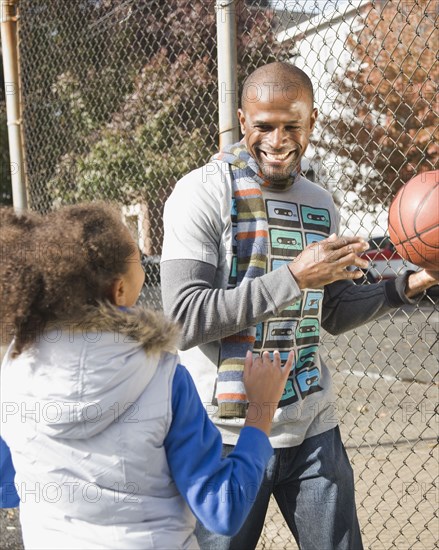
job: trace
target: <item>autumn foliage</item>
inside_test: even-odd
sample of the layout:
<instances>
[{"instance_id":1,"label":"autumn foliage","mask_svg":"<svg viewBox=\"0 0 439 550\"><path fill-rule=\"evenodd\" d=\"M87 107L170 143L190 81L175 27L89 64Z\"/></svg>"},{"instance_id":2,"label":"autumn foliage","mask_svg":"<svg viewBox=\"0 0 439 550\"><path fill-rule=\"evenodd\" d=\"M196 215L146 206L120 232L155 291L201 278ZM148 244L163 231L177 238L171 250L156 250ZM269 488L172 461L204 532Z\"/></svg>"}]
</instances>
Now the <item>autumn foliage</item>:
<instances>
[{"instance_id":1,"label":"autumn foliage","mask_svg":"<svg viewBox=\"0 0 439 550\"><path fill-rule=\"evenodd\" d=\"M56 0L41 0L37 7L32 0L22 0L22 39L21 59L24 78L24 112L27 152L28 175L33 206L39 209L51 208L53 204L100 198L113 200L126 204L148 200L154 217L160 220L163 201L180 177L192 169L205 163L218 148L218 96L215 0L142 0L134 3L123 0L102 0L98 2L60 2ZM238 61L242 78L251 67L275 59L277 46L266 9L251 13L244 0L236 2Z\"/></svg>"},{"instance_id":2,"label":"autumn foliage","mask_svg":"<svg viewBox=\"0 0 439 550\"><path fill-rule=\"evenodd\" d=\"M410 2L392 2L378 3L363 16L364 28L348 37L347 46L351 52L351 62L343 75L334 76L333 82L338 92L331 114L325 120L320 144L335 153L344 167L339 186L345 189L354 189L368 203L382 203L387 204L402 184L418 173L435 168L439 157L438 138L438 100L436 88L439 74L439 69L435 59L438 51L437 18L437 1L419 0Z\"/></svg>"}]
</instances>

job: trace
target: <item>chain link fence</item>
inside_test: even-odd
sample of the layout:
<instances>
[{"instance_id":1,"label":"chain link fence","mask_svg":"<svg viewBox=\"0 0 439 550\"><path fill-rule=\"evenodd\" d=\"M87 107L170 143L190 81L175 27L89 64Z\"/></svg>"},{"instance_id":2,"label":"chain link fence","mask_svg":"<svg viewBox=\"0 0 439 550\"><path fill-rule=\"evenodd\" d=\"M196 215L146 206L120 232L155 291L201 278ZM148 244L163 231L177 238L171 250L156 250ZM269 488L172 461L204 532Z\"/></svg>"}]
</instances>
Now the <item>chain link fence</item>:
<instances>
[{"instance_id":1,"label":"chain link fence","mask_svg":"<svg viewBox=\"0 0 439 550\"><path fill-rule=\"evenodd\" d=\"M128 222L136 232L149 269L144 300L160 308L158 262L161 250L163 205L179 177L205 162L217 148L218 83L217 79L215 1L199 0L21 0L19 4L20 53L27 182L31 208L45 212L60 204L104 198L120 204ZM302 167L307 176L331 190L341 212L343 232L381 241L386 236L388 204L398 188L414 174L437 168L438 1L313 1L243 0L235 2L237 22L238 82L259 65L276 60L290 60L306 71L313 81L319 121ZM328 365L332 368L339 397L336 407L344 438L356 475L357 502L365 547L372 549L432 549L438 542L438 462L436 402L439 313L434 292L415 306L407 306L381 319L336 338L324 334L322 350ZM296 548L292 535L272 501L259 547L269 549ZM392 251L383 250L374 258L364 283L395 275L403 266Z\"/></svg>"}]
</instances>

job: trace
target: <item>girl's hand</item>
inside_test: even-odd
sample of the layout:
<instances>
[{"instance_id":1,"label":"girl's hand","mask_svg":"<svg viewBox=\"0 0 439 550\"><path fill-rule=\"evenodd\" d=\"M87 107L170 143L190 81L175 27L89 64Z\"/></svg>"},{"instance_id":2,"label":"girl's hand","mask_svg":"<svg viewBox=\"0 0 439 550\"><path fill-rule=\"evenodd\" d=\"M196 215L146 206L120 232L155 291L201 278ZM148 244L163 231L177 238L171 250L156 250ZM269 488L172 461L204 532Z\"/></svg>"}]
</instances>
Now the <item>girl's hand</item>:
<instances>
[{"instance_id":1,"label":"girl's hand","mask_svg":"<svg viewBox=\"0 0 439 550\"><path fill-rule=\"evenodd\" d=\"M255 427L262 430L269 436L272 420L285 387L287 379L293 365L294 353L295 352L291 351L283 368L281 365L281 360L279 351L273 351L273 361L270 360L270 353L266 351L259 357L254 358L251 351L247 352L244 365L244 374L243 379L249 403L245 425Z\"/></svg>"}]
</instances>

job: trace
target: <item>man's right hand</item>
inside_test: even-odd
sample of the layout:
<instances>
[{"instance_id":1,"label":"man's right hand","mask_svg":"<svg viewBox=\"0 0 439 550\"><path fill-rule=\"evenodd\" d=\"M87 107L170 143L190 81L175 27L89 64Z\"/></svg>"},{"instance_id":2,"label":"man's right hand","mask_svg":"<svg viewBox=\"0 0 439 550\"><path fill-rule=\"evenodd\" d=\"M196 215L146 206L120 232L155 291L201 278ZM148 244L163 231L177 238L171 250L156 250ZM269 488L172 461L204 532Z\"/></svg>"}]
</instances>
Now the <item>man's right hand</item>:
<instances>
[{"instance_id":1,"label":"man's right hand","mask_svg":"<svg viewBox=\"0 0 439 550\"><path fill-rule=\"evenodd\" d=\"M369 248L368 243L360 237L338 237L335 233L321 241L313 243L305 248L300 255L289 264L289 268L300 289L309 288L321 288L328 284L338 280L362 278L363 274L362 270L347 270L349 266L367 269L369 262L359 257L360 254Z\"/></svg>"}]
</instances>

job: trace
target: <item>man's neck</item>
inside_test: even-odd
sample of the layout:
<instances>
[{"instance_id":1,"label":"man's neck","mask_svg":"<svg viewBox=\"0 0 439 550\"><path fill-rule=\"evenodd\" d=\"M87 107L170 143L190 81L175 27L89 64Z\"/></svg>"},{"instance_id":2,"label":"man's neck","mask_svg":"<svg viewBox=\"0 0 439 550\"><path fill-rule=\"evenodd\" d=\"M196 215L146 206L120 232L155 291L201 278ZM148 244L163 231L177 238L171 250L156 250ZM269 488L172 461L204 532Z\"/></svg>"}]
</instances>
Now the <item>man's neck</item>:
<instances>
[{"instance_id":1,"label":"man's neck","mask_svg":"<svg viewBox=\"0 0 439 550\"><path fill-rule=\"evenodd\" d=\"M270 181L266 181L263 187L268 190L273 191L283 191L287 190L292 187L295 182L299 176L299 174L294 175L284 180Z\"/></svg>"}]
</instances>

